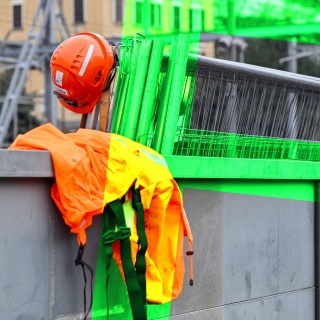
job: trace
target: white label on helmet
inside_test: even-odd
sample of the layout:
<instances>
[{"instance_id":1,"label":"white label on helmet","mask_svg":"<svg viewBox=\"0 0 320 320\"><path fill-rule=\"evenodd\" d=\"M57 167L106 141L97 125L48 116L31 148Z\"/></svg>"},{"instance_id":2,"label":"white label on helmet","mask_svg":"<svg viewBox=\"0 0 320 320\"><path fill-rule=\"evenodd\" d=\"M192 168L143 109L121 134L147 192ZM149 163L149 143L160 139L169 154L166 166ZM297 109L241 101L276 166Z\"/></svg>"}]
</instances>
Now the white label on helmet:
<instances>
[{"instance_id":1,"label":"white label on helmet","mask_svg":"<svg viewBox=\"0 0 320 320\"><path fill-rule=\"evenodd\" d=\"M69 95L67 90L63 89L64 88L60 88L56 86L55 85L55 90L59 93L63 94L68 96Z\"/></svg>"},{"instance_id":2,"label":"white label on helmet","mask_svg":"<svg viewBox=\"0 0 320 320\"><path fill-rule=\"evenodd\" d=\"M83 76L84 72L85 72L90 60L94 49L94 45L90 44L89 47L88 51L85 58L80 70L79 73L80 76Z\"/></svg>"},{"instance_id":3,"label":"white label on helmet","mask_svg":"<svg viewBox=\"0 0 320 320\"><path fill-rule=\"evenodd\" d=\"M57 69L55 77L55 81L57 85L62 86L62 82L64 73L58 70Z\"/></svg>"}]
</instances>

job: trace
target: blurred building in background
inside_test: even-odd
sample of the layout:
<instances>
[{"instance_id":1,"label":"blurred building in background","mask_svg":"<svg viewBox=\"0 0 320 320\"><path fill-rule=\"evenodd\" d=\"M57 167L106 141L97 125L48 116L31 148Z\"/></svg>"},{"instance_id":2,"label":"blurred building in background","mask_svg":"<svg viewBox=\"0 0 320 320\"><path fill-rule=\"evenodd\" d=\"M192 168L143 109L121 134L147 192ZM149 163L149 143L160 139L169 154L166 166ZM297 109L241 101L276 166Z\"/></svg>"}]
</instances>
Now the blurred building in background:
<instances>
[{"instance_id":1,"label":"blurred building in background","mask_svg":"<svg viewBox=\"0 0 320 320\"><path fill-rule=\"evenodd\" d=\"M93 1L85 0L61 1L55 0L50 17L50 40L46 47L41 44L37 50L43 50L44 55L51 55L53 48L66 38L78 32L85 31L95 32L116 43L125 37L133 36L137 32L152 37L162 37L169 45L172 37L179 33L190 33L193 37L193 42L189 51L213 57L214 55L214 42L216 35L201 42L200 33L212 31L214 27L214 1L154 0L147 1L137 0L97 0ZM35 12L40 2L39 0L8 0L0 3L0 72L6 70L9 78L10 73L8 70L13 69L21 47L28 37L29 30L35 18ZM70 113L60 106L57 100L52 99L57 105L48 107L45 97L46 92L45 73L49 71L44 69L40 62L38 66L33 64L28 72L24 93L25 97L31 97L34 108L32 114L38 118L41 123L52 120L47 116L46 108L56 108L57 116L56 125L64 131L73 131L78 127L80 119L79 115Z\"/></svg>"},{"instance_id":2,"label":"blurred building in background","mask_svg":"<svg viewBox=\"0 0 320 320\"><path fill-rule=\"evenodd\" d=\"M51 25L54 30L54 42L59 43L70 35L83 31L89 31L98 33L104 36L108 39L120 39L122 30L122 23L123 1L113 1L95 0L93 4L86 0L75 0L71 1L60 1L62 11L52 12L51 17L52 21ZM8 47L5 49L11 48L11 52L18 54L22 43L26 41L28 33L34 19L35 12L40 0L10 0L4 1L0 4L0 37L2 45ZM45 90L44 71L40 65L40 69L32 67L28 74L25 90L27 94L31 94L34 98L35 108L33 112L42 122L46 122L45 113L45 102L44 98ZM79 125L79 115L74 114L67 112L57 102L57 125L65 130L71 130L75 128ZM4 66L10 64L14 67L15 60L15 56L8 57L0 54L1 64ZM54 1L53 11L58 7L59 1ZM64 30L63 21L67 24L68 33Z\"/></svg>"}]
</instances>

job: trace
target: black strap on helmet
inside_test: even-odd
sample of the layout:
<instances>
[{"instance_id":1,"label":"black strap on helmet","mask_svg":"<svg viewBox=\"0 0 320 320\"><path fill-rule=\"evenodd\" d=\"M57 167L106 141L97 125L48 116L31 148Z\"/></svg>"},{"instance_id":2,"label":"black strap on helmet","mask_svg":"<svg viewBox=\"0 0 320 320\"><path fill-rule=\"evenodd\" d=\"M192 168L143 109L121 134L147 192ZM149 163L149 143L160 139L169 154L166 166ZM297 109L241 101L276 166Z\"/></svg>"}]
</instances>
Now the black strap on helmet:
<instances>
[{"instance_id":1,"label":"black strap on helmet","mask_svg":"<svg viewBox=\"0 0 320 320\"><path fill-rule=\"evenodd\" d=\"M111 84L116 76L117 68L119 65L119 60L118 55L116 49L115 49L117 44L115 44L111 41L108 41L108 43L112 46L113 50L114 58L114 63L111 69L106 85L102 92L108 91L110 88Z\"/></svg>"},{"instance_id":2,"label":"black strap on helmet","mask_svg":"<svg viewBox=\"0 0 320 320\"><path fill-rule=\"evenodd\" d=\"M62 101L66 102L69 105L77 108L78 106L77 102L75 101L69 100L60 95L56 90L52 92L58 97L58 99L64 100Z\"/></svg>"}]
</instances>

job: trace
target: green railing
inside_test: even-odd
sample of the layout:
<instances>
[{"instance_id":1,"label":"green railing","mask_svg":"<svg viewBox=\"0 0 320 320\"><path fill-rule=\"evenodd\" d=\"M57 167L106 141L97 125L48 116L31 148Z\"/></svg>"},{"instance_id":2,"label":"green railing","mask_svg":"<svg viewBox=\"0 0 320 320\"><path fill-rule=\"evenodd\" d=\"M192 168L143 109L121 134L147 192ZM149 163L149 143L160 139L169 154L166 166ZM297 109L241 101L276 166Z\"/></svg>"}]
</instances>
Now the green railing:
<instances>
[{"instance_id":1,"label":"green railing","mask_svg":"<svg viewBox=\"0 0 320 320\"><path fill-rule=\"evenodd\" d=\"M185 129L183 133L176 135L176 139L174 151L174 155L193 156L215 157L236 158L271 159L290 159L295 160L320 161L320 143L314 142L255 136L218 132L213 132L189 129Z\"/></svg>"},{"instance_id":2,"label":"green railing","mask_svg":"<svg viewBox=\"0 0 320 320\"><path fill-rule=\"evenodd\" d=\"M288 74L251 66L244 68L239 64L211 59L189 54L189 39L187 35L180 35L172 41L169 53L164 53L164 43L160 40L148 40L138 33L133 39L129 39L120 49L120 66L116 85L112 123L112 132L120 134L148 146L165 155L173 155L236 158L275 159L285 159L315 161L320 161L320 142L310 141L319 136L317 119L320 113L317 106L320 95L320 80L310 77ZM220 119L219 127L214 125ZM241 124L246 121L251 124L250 129L247 123Z\"/></svg>"}]
</instances>

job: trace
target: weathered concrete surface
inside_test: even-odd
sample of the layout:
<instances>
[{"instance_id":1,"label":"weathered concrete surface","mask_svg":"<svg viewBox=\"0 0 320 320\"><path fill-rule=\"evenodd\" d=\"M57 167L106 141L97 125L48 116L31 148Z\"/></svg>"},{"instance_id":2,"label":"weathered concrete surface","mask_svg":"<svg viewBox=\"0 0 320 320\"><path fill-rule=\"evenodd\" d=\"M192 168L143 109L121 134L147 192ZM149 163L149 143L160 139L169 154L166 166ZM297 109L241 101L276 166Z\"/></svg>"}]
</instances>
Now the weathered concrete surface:
<instances>
[{"instance_id":1,"label":"weathered concrete surface","mask_svg":"<svg viewBox=\"0 0 320 320\"><path fill-rule=\"evenodd\" d=\"M182 294L172 307L172 315L183 314L187 313L189 318L189 313L198 312L200 320L202 310L212 310L212 314L220 314L219 307L228 306L222 310L233 310L233 314L238 310L245 310L248 304L247 319L254 319L253 315L261 308L261 303L253 304L252 300L258 299L262 303L272 298L283 300L275 296L295 292L313 287L315 282L314 261L314 204L310 202L281 199L190 189L184 189L184 202L189 221L195 238L194 247L194 287L189 287L188 282L188 270L186 274L185 285ZM305 315L314 314L308 309L314 302L314 289L307 294L303 290L303 299L311 299L303 303L299 303L299 308L305 309ZM284 303L288 314L295 314L297 305ZM241 302L241 306L231 308L229 304L236 304ZM229 319L243 319L236 317Z\"/></svg>"}]
</instances>

